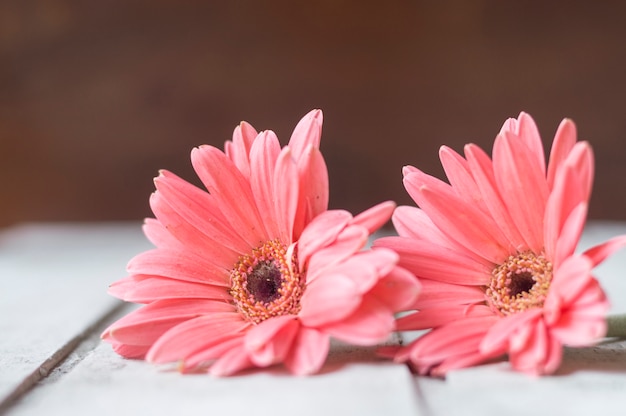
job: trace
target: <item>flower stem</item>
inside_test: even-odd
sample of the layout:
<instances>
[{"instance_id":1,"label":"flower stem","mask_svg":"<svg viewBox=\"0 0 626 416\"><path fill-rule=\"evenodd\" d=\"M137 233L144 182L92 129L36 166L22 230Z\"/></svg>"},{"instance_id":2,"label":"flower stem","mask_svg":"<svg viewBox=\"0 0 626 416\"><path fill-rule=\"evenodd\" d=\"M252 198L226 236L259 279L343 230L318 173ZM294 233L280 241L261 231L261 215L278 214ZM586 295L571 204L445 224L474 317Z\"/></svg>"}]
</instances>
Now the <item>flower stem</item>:
<instances>
[{"instance_id":1,"label":"flower stem","mask_svg":"<svg viewBox=\"0 0 626 416\"><path fill-rule=\"evenodd\" d=\"M606 337L626 338L626 314L608 316L607 319L608 328L607 332Z\"/></svg>"}]
</instances>

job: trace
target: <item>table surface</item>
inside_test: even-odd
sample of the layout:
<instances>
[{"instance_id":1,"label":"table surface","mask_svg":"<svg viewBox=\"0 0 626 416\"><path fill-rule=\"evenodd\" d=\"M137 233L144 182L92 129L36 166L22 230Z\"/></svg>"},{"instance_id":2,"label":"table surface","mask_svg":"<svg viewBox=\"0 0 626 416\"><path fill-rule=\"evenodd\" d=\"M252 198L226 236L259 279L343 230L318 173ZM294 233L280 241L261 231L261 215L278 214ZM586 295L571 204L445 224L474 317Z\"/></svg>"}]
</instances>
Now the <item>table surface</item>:
<instances>
[{"instance_id":1,"label":"table surface","mask_svg":"<svg viewBox=\"0 0 626 416\"><path fill-rule=\"evenodd\" d=\"M134 306L117 301L106 293L107 285L125 275L125 263L135 254L150 247L137 223L71 224L25 224L0 231L0 412L12 415L119 415L131 414L170 415L204 414L259 415L445 415L458 414L555 415L623 414L626 407L626 340L608 340L595 347L565 351L563 365L555 376L535 378L510 371L505 361L452 372L444 379L413 376L406 366L377 359L372 348L354 348L335 344L321 374L309 377L292 377L279 367L227 378L215 378L205 375L185 375L140 361L126 360L113 353L108 344L100 342L99 333L107 324L128 312ZM622 250L595 270L611 301L613 313L626 313L626 250ZM617 234L626 233L626 222L593 222L587 227L581 245L582 249ZM405 333L398 336L409 342L416 334Z\"/></svg>"}]
</instances>

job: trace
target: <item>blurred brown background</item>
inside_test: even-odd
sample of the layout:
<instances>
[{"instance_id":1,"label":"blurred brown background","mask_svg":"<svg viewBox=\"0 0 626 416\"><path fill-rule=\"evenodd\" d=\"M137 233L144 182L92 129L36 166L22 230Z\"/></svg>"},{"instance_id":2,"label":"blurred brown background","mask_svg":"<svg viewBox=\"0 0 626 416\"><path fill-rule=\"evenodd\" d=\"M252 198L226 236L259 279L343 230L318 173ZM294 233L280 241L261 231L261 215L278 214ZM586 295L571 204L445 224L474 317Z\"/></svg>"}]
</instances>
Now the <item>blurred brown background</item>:
<instances>
[{"instance_id":1,"label":"blurred brown background","mask_svg":"<svg viewBox=\"0 0 626 416\"><path fill-rule=\"evenodd\" d=\"M103 220L136 219L149 215L148 200L158 168L167 168L198 184L189 162L190 148L203 143L221 146L242 118L260 129L274 129L285 144L297 120L312 108L323 108L325 117L322 147L330 170L332 207L343 207L355 212L387 198L410 204L401 184L401 166L409 163L442 177L436 150L444 143L460 151L465 142L476 142L488 150L503 121L525 109L534 116L547 144L563 116L575 119L581 137L592 142L598 166L590 217L626 220L626 194L623 190L626 173L626 117L626 2L552 1L340 1L150 1L0 0L0 225L37 220Z\"/></svg>"}]
</instances>

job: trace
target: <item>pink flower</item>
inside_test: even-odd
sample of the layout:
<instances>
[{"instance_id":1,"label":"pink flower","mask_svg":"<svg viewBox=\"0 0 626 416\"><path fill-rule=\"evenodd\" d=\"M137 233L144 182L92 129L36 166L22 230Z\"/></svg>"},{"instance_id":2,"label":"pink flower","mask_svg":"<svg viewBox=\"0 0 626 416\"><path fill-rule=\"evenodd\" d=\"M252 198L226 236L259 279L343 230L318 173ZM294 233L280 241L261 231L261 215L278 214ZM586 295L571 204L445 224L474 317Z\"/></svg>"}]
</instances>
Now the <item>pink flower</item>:
<instances>
[{"instance_id":1,"label":"pink flower","mask_svg":"<svg viewBox=\"0 0 626 416\"><path fill-rule=\"evenodd\" d=\"M572 121L564 120L559 127L554 140L547 169L541 139L535 123L528 114L521 113L518 119L508 119L496 139L493 148L493 160L475 144L465 146L465 158L445 146L440 149L440 158L450 185L409 166L404 168L404 186L421 209L405 206L396 209L392 219L400 237L382 238L374 243L375 247L391 248L400 254L400 265L415 273L422 283L422 292L412 307L418 311L398 319L398 330L433 329L410 345L395 352L395 361L409 361L420 373L445 374L448 370L470 366L507 353L513 367L517 370L533 374L553 373L560 364L563 345L576 346L589 345L605 334L608 303L602 290L592 274L592 269L618 248L626 243L626 237L618 237L581 254L574 253L584 227L594 170L592 150L587 142L576 142L576 129Z\"/></svg>"},{"instance_id":2,"label":"pink flower","mask_svg":"<svg viewBox=\"0 0 626 416\"><path fill-rule=\"evenodd\" d=\"M144 232L156 248L133 257L128 266L129 276L113 284L109 292L123 300L146 304L111 325L101 336L121 355L160 363L177 362L182 372L206 368L214 375L228 375L247 368L284 363L293 374L309 374L319 370L328 354L330 337L360 345L372 345L384 341L394 329L394 313L415 302L418 286L413 275L397 265L398 255L391 250L364 251L368 236L388 220L396 205L390 202L383 203L354 217L342 209L327 211L328 181L326 166L319 149L322 125L322 111L316 110L306 115L295 128L288 146L282 148L272 130L258 133L245 121L235 129L232 141L226 142L225 153L210 145L192 150L191 158L194 169L209 192L205 192L167 171L162 171L155 181L157 189L149 201L156 218L145 220Z\"/></svg>"}]
</instances>

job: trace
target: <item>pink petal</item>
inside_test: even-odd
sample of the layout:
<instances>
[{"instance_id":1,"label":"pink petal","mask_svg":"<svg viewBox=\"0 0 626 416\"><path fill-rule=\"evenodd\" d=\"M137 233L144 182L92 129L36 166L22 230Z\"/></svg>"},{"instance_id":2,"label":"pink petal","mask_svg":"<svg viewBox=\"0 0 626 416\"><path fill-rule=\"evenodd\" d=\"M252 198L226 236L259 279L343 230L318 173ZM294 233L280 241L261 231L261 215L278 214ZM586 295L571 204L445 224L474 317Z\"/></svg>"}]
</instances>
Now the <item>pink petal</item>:
<instances>
[{"instance_id":1,"label":"pink petal","mask_svg":"<svg viewBox=\"0 0 626 416\"><path fill-rule=\"evenodd\" d=\"M610 239L603 243L593 247L584 252L583 255L590 259L592 263L592 268L600 264L616 251L626 246L626 235L622 235Z\"/></svg>"},{"instance_id":2,"label":"pink petal","mask_svg":"<svg viewBox=\"0 0 626 416\"><path fill-rule=\"evenodd\" d=\"M197 352L188 355L179 365L179 369L183 372L193 371L199 368L207 366L232 350L243 348L245 334L238 334L224 340L214 345L206 347Z\"/></svg>"},{"instance_id":3,"label":"pink petal","mask_svg":"<svg viewBox=\"0 0 626 416\"><path fill-rule=\"evenodd\" d=\"M511 364L516 370L526 372L530 374L543 374L543 366L548 354L548 335L546 327L543 320L537 320L534 325L528 327L530 330L530 334L525 341L524 345L510 351L509 356Z\"/></svg>"},{"instance_id":4,"label":"pink petal","mask_svg":"<svg viewBox=\"0 0 626 416\"><path fill-rule=\"evenodd\" d=\"M521 112L518 117L518 129L515 133L524 143L530 151L530 155L535 160L535 164L541 171L542 176L545 177L546 173L545 168L546 166L542 141L536 124L530 115L524 112Z\"/></svg>"},{"instance_id":5,"label":"pink petal","mask_svg":"<svg viewBox=\"0 0 626 416\"><path fill-rule=\"evenodd\" d=\"M304 154L307 147L311 146L315 148L319 148L321 138L323 119L323 114L321 110L316 109L311 111L304 116L295 127L289 142L289 146L292 149L294 158L298 161Z\"/></svg>"},{"instance_id":6,"label":"pink petal","mask_svg":"<svg viewBox=\"0 0 626 416\"><path fill-rule=\"evenodd\" d=\"M291 349L285 360L285 365L292 374L301 375L306 375L316 373L322 366L328 354L330 344L328 335L315 329L303 327L301 327L294 341Z\"/></svg>"},{"instance_id":7,"label":"pink petal","mask_svg":"<svg viewBox=\"0 0 626 416\"><path fill-rule=\"evenodd\" d=\"M310 327L316 327L340 320L354 312L359 306L361 302L361 297L356 283L349 277L342 275L336 275L328 274L319 277L308 284L301 300L301 309L299 316L304 325Z\"/></svg>"},{"instance_id":8,"label":"pink petal","mask_svg":"<svg viewBox=\"0 0 626 416\"><path fill-rule=\"evenodd\" d=\"M570 214L564 224L557 242L553 259L552 257L553 268L558 269L560 265L565 259L573 254L581 237L585 224L587 213L587 205L585 202L581 202Z\"/></svg>"},{"instance_id":9,"label":"pink petal","mask_svg":"<svg viewBox=\"0 0 626 416\"><path fill-rule=\"evenodd\" d=\"M482 288L474 286L467 286L445 283L429 279L420 279L421 286L421 290L419 295L413 306L416 309L423 309L434 308L454 304L465 305L476 304L485 301L485 294Z\"/></svg>"},{"instance_id":10,"label":"pink petal","mask_svg":"<svg viewBox=\"0 0 626 416\"><path fill-rule=\"evenodd\" d=\"M392 271L385 275L369 293L368 296L373 296L379 301L383 303L391 310L395 312L405 311L411 308L420 293L420 284L416 277L407 270L400 267L394 267Z\"/></svg>"},{"instance_id":11,"label":"pink petal","mask_svg":"<svg viewBox=\"0 0 626 416\"><path fill-rule=\"evenodd\" d=\"M351 221L352 217L349 212L341 210L331 210L321 214L312 221L304 230L298 242L298 258L300 270L304 270L306 264L311 256L323 247L327 246L333 242L344 227Z\"/></svg>"},{"instance_id":12,"label":"pink petal","mask_svg":"<svg viewBox=\"0 0 626 416\"><path fill-rule=\"evenodd\" d=\"M221 267L217 266L203 258L188 252L163 249L153 249L139 254L130 260L127 266L127 270L130 274L141 275L150 275L159 276L186 281L216 285L226 287L230 287L229 276L228 271Z\"/></svg>"},{"instance_id":13,"label":"pink petal","mask_svg":"<svg viewBox=\"0 0 626 416\"><path fill-rule=\"evenodd\" d=\"M565 165L558 173L555 179L554 186L547 203L544 219L544 237L546 254L549 259L553 259L555 255L556 245L562 230L565 222L575 207L582 203L586 202L583 196L581 183L578 175L572 166Z\"/></svg>"},{"instance_id":14,"label":"pink petal","mask_svg":"<svg viewBox=\"0 0 626 416\"><path fill-rule=\"evenodd\" d=\"M447 146L442 146L439 152L439 156L446 175L455 192L468 204L474 205L484 211L488 211L486 207L478 187L472 175L467 161L461 156Z\"/></svg>"},{"instance_id":15,"label":"pink petal","mask_svg":"<svg viewBox=\"0 0 626 416\"><path fill-rule=\"evenodd\" d=\"M514 222L506 206L503 201L497 186L494 174L493 164L490 158L482 149L477 146L472 144L465 145L465 154L467 158L470 169L489 212L508 241L508 246L509 250L524 251L528 249L528 244L523 237Z\"/></svg>"},{"instance_id":16,"label":"pink petal","mask_svg":"<svg viewBox=\"0 0 626 416\"><path fill-rule=\"evenodd\" d=\"M451 248L450 240L439 230L424 211L418 208L409 206L400 206L395 209L392 217L393 225L400 236L421 240L431 241L437 245Z\"/></svg>"},{"instance_id":17,"label":"pink petal","mask_svg":"<svg viewBox=\"0 0 626 416\"><path fill-rule=\"evenodd\" d=\"M550 154L547 177L549 189L553 188L557 171L564 162L576 142L577 136L576 125L569 119L564 119L560 124L555 135Z\"/></svg>"},{"instance_id":18,"label":"pink petal","mask_svg":"<svg viewBox=\"0 0 626 416\"><path fill-rule=\"evenodd\" d=\"M575 170L579 175L581 179L582 185L583 196L586 201L588 201L590 197L592 189L594 174L594 160L593 151L589 143L585 142L576 143L566 161L567 164L573 165Z\"/></svg>"},{"instance_id":19,"label":"pink petal","mask_svg":"<svg viewBox=\"0 0 626 416\"><path fill-rule=\"evenodd\" d=\"M358 226L349 226L342 230L339 234L334 242L312 254L307 265L307 283L311 282L324 273L331 272L334 266L346 260L362 249L366 245L368 237L368 233L365 228Z\"/></svg>"},{"instance_id":20,"label":"pink petal","mask_svg":"<svg viewBox=\"0 0 626 416\"><path fill-rule=\"evenodd\" d=\"M559 318L561 311L567 308L583 291L592 279L591 272L592 263L586 256L572 256L564 260L559 268L555 271L544 306L546 319L549 324L556 322Z\"/></svg>"},{"instance_id":21,"label":"pink petal","mask_svg":"<svg viewBox=\"0 0 626 416\"><path fill-rule=\"evenodd\" d=\"M248 123L243 121L234 129L232 142L227 142L225 146L226 153L236 166L242 173L246 177L250 177L250 161L249 156L253 141L257 135L256 130Z\"/></svg>"},{"instance_id":22,"label":"pink petal","mask_svg":"<svg viewBox=\"0 0 626 416\"><path fill-rule=\"evenodd\" d=\"M528 325L532 325L541 318L542 309L538 308L534 308L508 316L503 318L499 318L489 330L480 346L480 352L488 355L496 352L500 352L508 348L511 337Z\"/></svg>"},{"instance_id":23,"label":"pink petal","mask_svg":"<svg viewBox=\"0 0 626 416\"><path fill-rule=\"evenodd\" d=\"M427 369L445 360L456 356L479 352L479 346L481 341L487 332L493 325L497 318L493 316L472 317L453 322L435 329L418 339L409 349L408 358L414 363ZM489 354L483 354L485 359L494 356Z\"/></svg>"},{"instance_id":24,"label":"pink petal","mask_svg":"<svg viewBox=\"0 0 626 416\"><path fill-rule=\"evenodd\" d=\"M150 196L150 206L155 215L158 219L175 238L181 242L185 251L189 251L201 256L207 253L212 253L213 260L217 262L231 264L235 262L238 257L237 252L229 248L225 245L210 238L186 220L167 203L163 197L162 193L157 191Z\"/></svg>"},{"instance_id":25,"label":"pink petal","mask_svg":"<svg viewBox=\"0 0 626 416\"><path fill-rule=\"evenodd\" d=\"M547 183L545 179L545 165L539 167L536 154L521 141L512 136L497 136L494 144L493 155L493 163L496 182L502 199L519 231L533 252L540 252L543 248L543 220L548 193Z\"/></svg>"},{"instance_id":26,"label":"pink petal","mask_svg":"<svg viewBox=\"0 0 626 416\"><path fill-rule=\"evenodd\" d=\"M209 238L213 244L217 243L228 247L235 252L242 252L248 249L247 245L228 225L226 218L219 209L214 199L211 195L167 171L162 170L159 175L154 181L157 189L167 204L192 226L197 229Z\"/></svg>"},{"instance_id":27,"label":"pink petal","mask_svg":"<svg viewBox=\"0 0 626 416\"><path fill-rule=\"evenodd\" d=\"M119 343L113 342L112 347L115 352L125 358L130 359L144 359L147 352L149 350L149 346L142 345L138 346L134 345L130 345Z\"/></svg>"},{"instance_id":28,"label":"pink petal","mask_svg":"<svg viewBox=\"0 0 626 416\"><path fill-rule=\"evenodd\" d=\"M293 316L285 315L273 318L266 320L255 326L247 333L244 345L245 345L251 360L256 366L263 367L282 362L287 355L298 332L300 327L299 321Z\"/></svg>"},{"instance_id":29,"label":"pink petal","mask_svg":"<svg viewBox=\"0 0 626 416\"><path fill-rule=\"evenodd\" d=\"M297 163L298 169L298 175L300 179L300 189L298 209L294 223L294 240L298 239L302 232L305 226L320 214L328 209L329 191L329 181L327 168L323 157L319 149L310 146L305 150L304 154Z\"/></svg>"},{"instance_id":30,"label":"pink petal","mask_svg":"<svg viewBox=\"0 0 626 416\"><path fill-rule=\"evenodd\" d=\"M426 212L439 229L451 239L461 244L468 251L480 256L497 265L508 256L508 242L499 229L497 225L491 218L474 206L467 204L453 192L450 186L428 175L418 172L414 172L404 177L405 188L418 205Z\"/></svg>"},{"instance_id":31,"label":"pink petal","mask_svg":"<svg viewBox=\"0 0 626 416\"><path fill-rule=\"evenodd\" d=\"M151 218L146 218L142 227L144 233L151 243L160 248L164 248L177 250L185 247L184 245L171 234L157 219Z\"/></svg>"},{"instance_id":32,"label":"pink petal","mask_svg":"<svg viewBox=\"0 0 626 416\"><path fill-rule=\"evenodd\" d=\"M227 303L208 300L169 300L155 301L125 316L114 323L105 330L102 336L106 336L125 344L142 345L150 345L158 339L166 331L182 322L208 313L221 312L234 312L233 306Z\"/></svg>"},{"instance_id":33,"label":"pink petal","mask_svg":"<svg viewBox=\"0 0 626 416\"><path fill-rule=\"evenodd\" d=\"M393 270L398 261L398 255L394 251L382 248L375 250L371 250L359 252L349 257L345 260L331 267L325 268L320 274L339 274L350 278L357 287L358 293L363 294L370 290L382 278ZM308 279L310 281L315 279Z\"/></svg>"},{"instance_id":34,"label":"pink petal","mask_svg":"<svg viewBox=\"0 0 626 416\"><path fill-rule=\"evenodd\" d=\"M292 158L290 149L287 146L280 154L276 162L273 187L276 200L274 207L275 216L280 234L278 236L283 243L289 245L293 240L293 228L296 217L298 207L299 189L299 179L296 166Z\"/></svg>"},{"instance_id":35,"label":"pink petal","mask_svg":"<svg viewBox=\"0 0 626 416\"><path fill-rule=\"evenodd\" d=\"M358 345L373 345L386 340L394 329L394 318L392 312L383 303L379 302L372 298L365 298L359 308L351 315L345 319L326 325L320 329L333 337L342 341Z\"/></svg>"},{"instance_id":36,"label":"pink petal","mask_svg":"<svg viewBox=\"0 0 626 416\"><path fill-rule=\"evenodd\" d=\"M367 229L370 234L373 233L389 221L396 206L395 202L391 201L386 201L364 211L353 218L350 225L358 225Z\"/></svg>"},{"instance_id":37,"label":"pink petal","mask_svg":"<svg viewBox=\"0 0 626 416\"><path fill-rule=\"evenodd\" d=\"M169 330L156 341L148 353L146 359L151 362L158 363L164 363L182 360L192 354L232 338L246 329L250 324L242 319L241 315L236 312L223 312L204 315L183 322Z\"/></svg>"},{"instance_id":38,"label":"pink petal","mask_svg":"<svg viewBox=\"0 0 626 416\"><path fill-rule=\"evenodd\" d=\"M225 353L213 364L209 370L209 374L216 376L229 376L243 370L254 366L243 345L232 349Z\"/></svg>"},{"instance_id":39,"label":"pink petal","mask_svg":"<svg viewBox=\"0 0 626 416\"><path fill-rule=\"evenodd\" d=\"M489 316L494 315L488 306L480 305L466 305L452 304L452 305L437 307L438 308L427 309L407 315L397 319L395 328L399 331L420 330L442 326L459 320L476 317Z\"/></svg>"},{"instance_id":40,"label":"pink petal","mask_svg":"<svg viewBox=\"0 0 626 416\"><path fill-rule=\"evenodd\" d=\"M249 182L245 178L225 154L218 149L211 146L203 146L193 149L191 156L194 169L210 193L214 197L219 209L224 215L235 232L243 238L252 248L258 246L260 242L266 241L267 237L254 200Z\"/></svg>"},{"instance_id":41,"label":"pink petal","mask_svg":"<svg viewBox=\"0 0 626 416\"><path fill-rule=\"evenodd\" d=\"M467 285L485 285L490 281L492 268L487 265L478 263L472 259L456 251L444 247L440 247L428 242L399 237L384 237L376 241L376 247L385 247L396 251L400 256L399 265L411 271L418 277L449 283Z\"/></svg>"},{"instance_id":42,"label":"pink petal","mask_svg":"<svg viewBox=\"0 0 626 416\"><path fill-rule=\"evenodd\" d=\"M251 168L250 182L253 195L259 209L259 213L267 233L270 239L278 237L280 233L279 226L275 214L274 171L278 157L281 151L278 139L273 131L264 131L257 137L252 146L250 153L250 170Z\"/></svg>"},{"instance_id":43,"label":"pink petal","mask_svg":"<svg viewBox=\"0 0 626 416\"><path fill-rule=\"evenodd\" d=\"M227 302L232 298L227 290L221 286L208 285L152 276L137 275L116 281L109 288L109 293L125 301L139 303L148 303L156 300L169 299L213 299Z\"/></svg>"}]
</instances>

